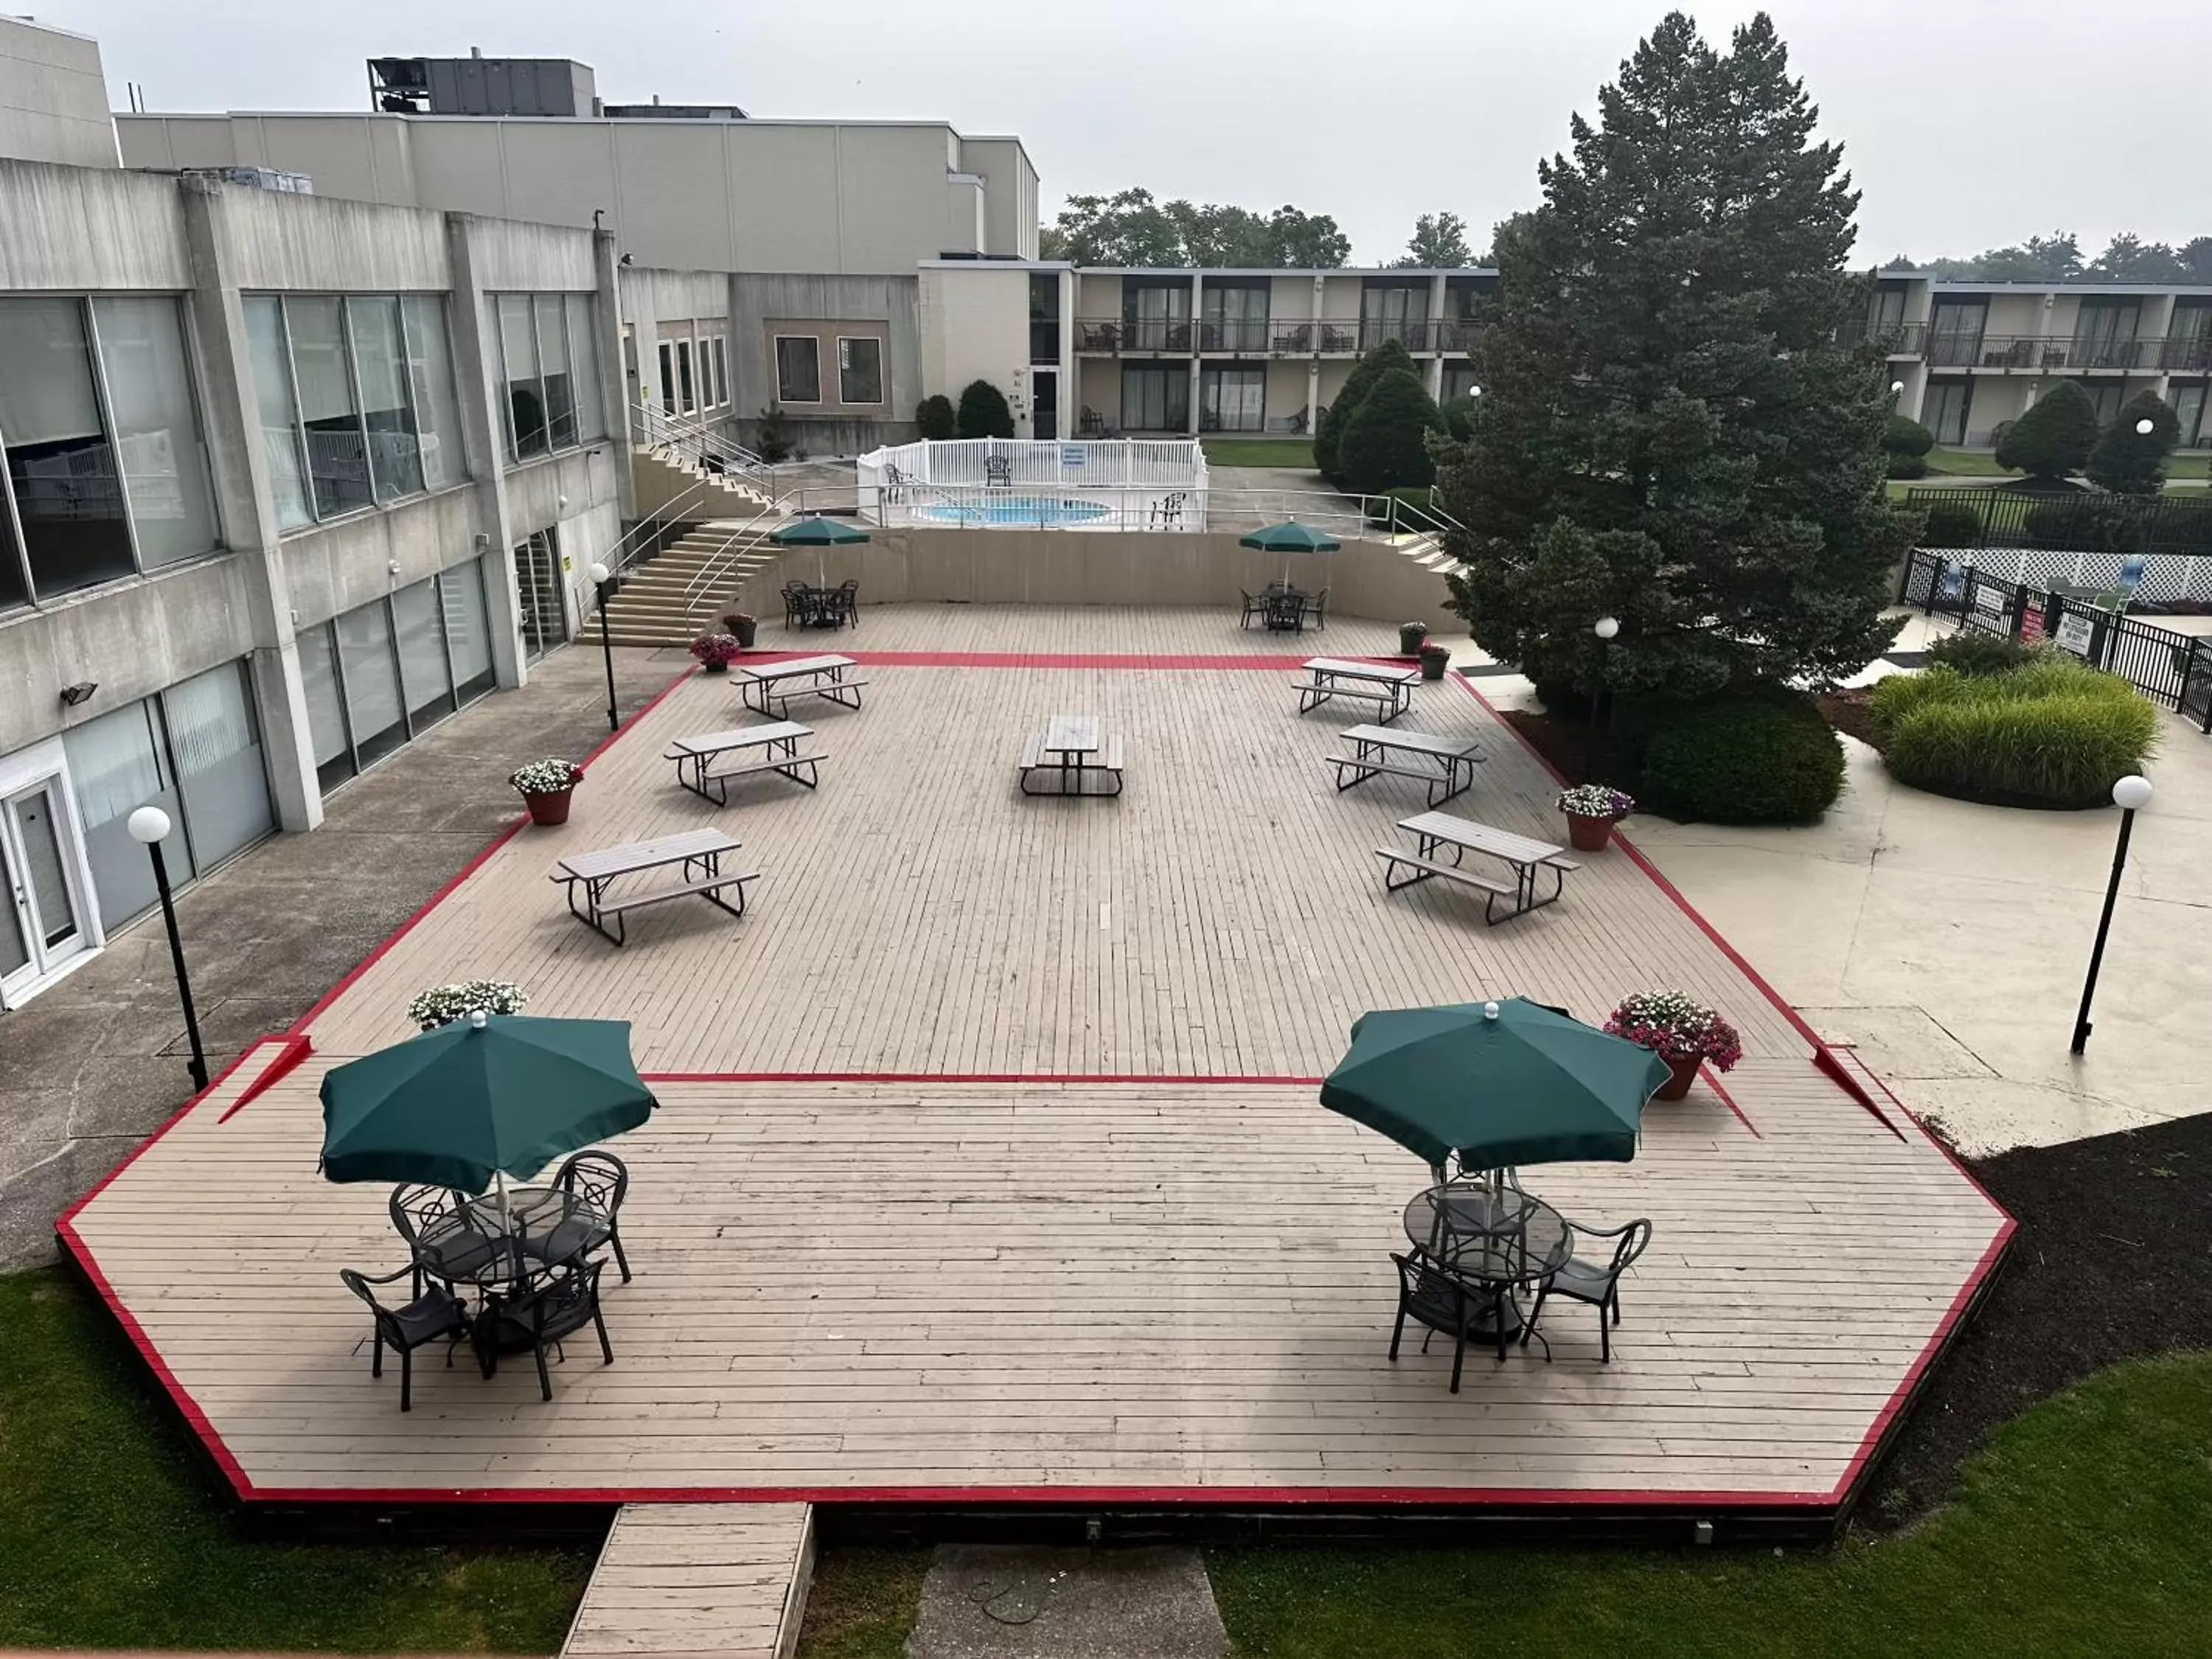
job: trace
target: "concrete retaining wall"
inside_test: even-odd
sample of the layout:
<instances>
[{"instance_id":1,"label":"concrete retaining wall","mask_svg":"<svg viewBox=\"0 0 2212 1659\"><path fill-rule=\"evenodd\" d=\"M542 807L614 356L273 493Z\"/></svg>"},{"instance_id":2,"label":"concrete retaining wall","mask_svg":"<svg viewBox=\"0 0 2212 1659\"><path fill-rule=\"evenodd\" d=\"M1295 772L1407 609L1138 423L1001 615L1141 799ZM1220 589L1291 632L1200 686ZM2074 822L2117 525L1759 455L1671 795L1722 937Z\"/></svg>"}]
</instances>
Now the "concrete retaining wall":
<instances>
[{"instance_id":1,"label":"concrete retaining wall","mask_svg":"<svg viewBox=\"0 0 2212 1659\"><path fill-rule=\"evenodd\" d=\"M1284 573L1284 558L1239 547L1233 532L1113 532L912 528L877 530L866 545L793 553L756 576L741 590L739 608L758 615L781 615L780 586L787 580L860 580L862 604L951 603L1074 605L1234 607L1242 590L1255 592ZM1425 621L1445 631L1449 594L1442 574L1389 545L1351 540L1335 555L1295 556L1288 562L1292 580L1310 590L1328 587L1331 613L1393 622Z\"/></svg>"}]
</instances>

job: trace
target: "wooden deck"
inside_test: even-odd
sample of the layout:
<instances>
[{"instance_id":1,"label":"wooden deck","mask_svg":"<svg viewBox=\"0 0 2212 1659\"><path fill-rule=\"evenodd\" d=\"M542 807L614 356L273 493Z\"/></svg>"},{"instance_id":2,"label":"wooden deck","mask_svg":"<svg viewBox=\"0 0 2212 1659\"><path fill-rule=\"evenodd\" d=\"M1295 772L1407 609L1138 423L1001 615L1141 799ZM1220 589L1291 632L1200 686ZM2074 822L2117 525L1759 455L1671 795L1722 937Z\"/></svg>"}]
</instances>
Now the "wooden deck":
<instances>
[{"instance_id":1,"label":"wooden deck","mask_svg":"<svg viewBox=\"0 0 2212 1659\"><path fill-rule=\"evenodd\" d=\"M743 1505L626 1505L618 1512L562 1650L561 1659L625 1656L631 1659L675 1659L678 1656L714 1656L714 1659L787 1659L795 1650L813 1553L811 1512L805 1504Z\"/></svg>"},{"instance_id":2,"label":"wooden deck","mask_svg":"<svg viewBox=\"0 0 2212 1659\"><path fill-rule=\"evenodd\" d=\"M1561 903L1494 930L1451 893L1384 894L1370 849L1422 795L1387 778L1339 796L1322 759L1345 719L1297 715L1289 656L1200 668L1138 665L869 665L868 706L813 720L833 756L814 794L765 787L718 811L677 787L666 740L729 724L732 687L690 679L593 763L566 829L518 833L311 1019L314 1056L234 1113L239 1079L220 1084L64 1224L76 1249L248 1497L347 1498L1657 1504L1832 1510L1994 1258L2009 1224L1891 1101L1879 1115L1813 1066L1809 1037L1627 853L1587 857ZM637 1279L608 1296L615 1364L574 1343L545 1406L528 1370L419 1370L412 1413L368 1374L362 1322L335 1269L398 1261L380 1190L319 1182L317 1081L326 1066L404 1036L400 1006L423 985L481 974L521 980L534 1012L629 1018L663 1109L619 1146L634 1174L623 1231ZM1651 1217L1656 1241L1628 1283L1612 1365L1601 1366L1592 1310L1547 1310L1553 1354L1470 1355L1462 1394L1447 1395L1448 1350L1386 1360L1403 1204L1426 1180L1411 1155L1317 1106L1313 1088L1363 1009L1522 993L1596 1018L1626 990L1656 983L1696 990L1739 1023L1750 1056L1724 1083L1651 1110L1637 1162L1526 1170L1532 1189L1594 1224ZM766 871L748 917L648 912L619 951L568 918L544 873L561 853L714 823ZM1475 737L1491 758L1456 809L1507 830L1553 836L1553 782L1462 685L1424 686L1406 727ZM1011 776L1022 734L1064 706L1090 709L1129 739L1129 792L1117 801L1023 799Z\"/></svg>"}]
</instances>

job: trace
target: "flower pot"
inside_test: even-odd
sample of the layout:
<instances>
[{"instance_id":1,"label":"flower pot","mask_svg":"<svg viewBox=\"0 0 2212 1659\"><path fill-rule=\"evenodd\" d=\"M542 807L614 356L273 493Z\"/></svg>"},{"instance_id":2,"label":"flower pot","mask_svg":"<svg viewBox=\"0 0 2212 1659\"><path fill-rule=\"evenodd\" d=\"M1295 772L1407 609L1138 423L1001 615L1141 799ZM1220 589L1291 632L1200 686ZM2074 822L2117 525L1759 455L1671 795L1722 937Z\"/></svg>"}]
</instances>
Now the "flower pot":
<instances>
[{"instance_id":1,"label":"flower pot","mask_svg":"<svg viewBox=\"0 0 2212 1659\"><path fill-rule=\"evenodd\" d=\"M1443 679L1449 664L1449 652L1441 647L1424 646L1419 653L1421 677L1425 681L1437 682Z\"/></svg>"},{"instance_id":2,"label":"flower pot","mask_svg":"<svg viewBox=\"0 0 2212 1659\"><path fill-rule=\"evenodd\" d=\"M1577 850L1592 852L1604 850L1608 844L1615 820L1608 817L1574 814L1566 814L1571 845Z\"/></svg>"},{"instance_id":3,"label":"flower pot","mask_svg":"<svg viewBox=\"0 0 2212 1659\"><path fill-rule=\"evenodd\" d=\"M719 661L705 661L701 664L702 672L711 675L719 675L726 673L728 664Z\"/></svg>"},{"instance_id":4,"label":"flower pot","mask_svg":"<svg viewBox=\"0 0 2212 1659\"><path fill-rule=\"evenodd\" d=\"M525 793L524 799L532 823L541 826L553 826L565 823L568 819L574 788L573 785L568 788L556 791Z\"/></svg>"},{"instance_id":5,"label":"flower pot","mask_svg":"<svg viewBox=\"0 0 2212 1659\"><path fill-rule=\"evenodd\" d=\"M1419 653L1425 640L1427 629L1425 623L1409 623L1401 625L1400 630L1400 655L1413 656Z\"/></svg>"},{"instance_id":6,"label":"flower pot","mask_svg":"<svg viewBox=\"0 0 2212 1659\"><path fill-rule=\"evenodd\" d=\"M750 649L755 646L758 619L733 613L722 617L725 630L737 639L740 648Z\"/></svg>"},{"instance_id":7,"label":"flower pot","mask_svg":"<svg viewBox=\"0 0 2212 1659\"><path fill-rule=\"evenodd\" d=\"M1701 1062L1698 1057L1681 1059L1662 1055L1671 1073L1668 1081L1656 1091L1652 1098L1667 1101L1678 1101L1686 1097L1698 1073Z\"/></svg>"}]
</instances>

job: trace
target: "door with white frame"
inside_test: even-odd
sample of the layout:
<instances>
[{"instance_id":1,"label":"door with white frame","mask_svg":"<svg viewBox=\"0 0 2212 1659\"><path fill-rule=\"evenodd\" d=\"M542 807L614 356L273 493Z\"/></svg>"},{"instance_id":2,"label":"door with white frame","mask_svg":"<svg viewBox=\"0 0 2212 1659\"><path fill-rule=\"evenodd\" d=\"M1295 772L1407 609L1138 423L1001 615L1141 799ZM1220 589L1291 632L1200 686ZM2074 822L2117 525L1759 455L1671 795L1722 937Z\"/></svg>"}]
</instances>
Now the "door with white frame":
<instances>
[{"instance_id":1,"label":"door with white frame","mask_svg":"<svg viewBox=\"0 0 2212 1659\"><path fill-rule=\"evenodd\" d=\"M52 743L0 763L0 1008L15 1007L103 944L82 841L70 799L59 744Z\"/></svg>"}]
</instances>

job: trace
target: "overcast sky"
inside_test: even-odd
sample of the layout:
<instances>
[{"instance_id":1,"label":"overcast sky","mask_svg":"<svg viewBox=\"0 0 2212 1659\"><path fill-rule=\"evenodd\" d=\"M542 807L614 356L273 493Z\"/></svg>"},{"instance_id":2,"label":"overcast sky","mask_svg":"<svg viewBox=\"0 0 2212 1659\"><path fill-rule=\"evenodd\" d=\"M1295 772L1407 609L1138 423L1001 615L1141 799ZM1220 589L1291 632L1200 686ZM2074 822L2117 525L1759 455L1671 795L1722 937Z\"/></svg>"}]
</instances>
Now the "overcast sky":
<instances>
[{"instance_id":1,"label":"overcast sky","mask_svg":"<svg viewBox=\"0 0 2212 1659\"><path fill-rule=\"evenodd\" d=\"M529 4L398 0L331 6L326 0L47 0L38 17L100 38L115 107L137 80L154 110L364 109L368 55L570 56L592 64L604 99L736 102L757 117L944 119L965 132L1019 134L1041 175L1048 220L1065 196L1141 184L1160 196L1332 213L1352 240L1354 263L1378 263L1399 253L1417 213L1447 209L1467 218L1478 251L1498 218L1536 200L1535 161L1566 144L1570 111L1594 112L1595 90L1664 10L1652 0L1127 0L1076 7L1043 0L531 0ZM2206 116L2212 105L2212 0L1774 0L1771 10L1861 190L1860 257L1966 255L2055 228L2075 229L2092 253L2117 229L2171 242L2212 231ZM1716 41L1756 7L1710 3L1690 9Z\"/></svg>"}]
</instances>

